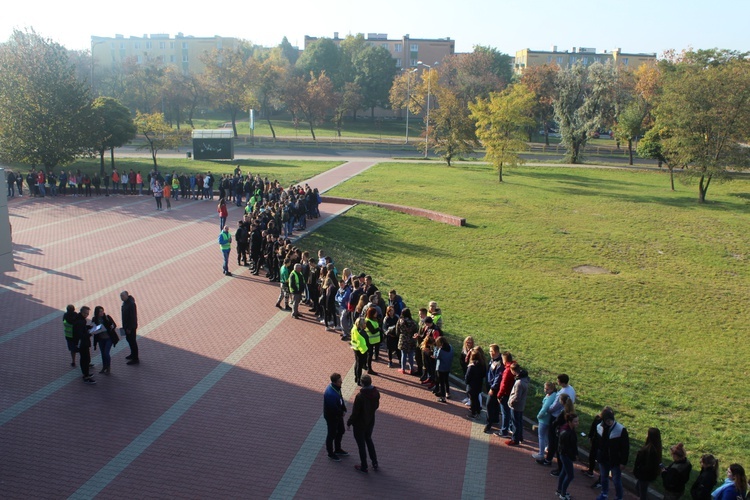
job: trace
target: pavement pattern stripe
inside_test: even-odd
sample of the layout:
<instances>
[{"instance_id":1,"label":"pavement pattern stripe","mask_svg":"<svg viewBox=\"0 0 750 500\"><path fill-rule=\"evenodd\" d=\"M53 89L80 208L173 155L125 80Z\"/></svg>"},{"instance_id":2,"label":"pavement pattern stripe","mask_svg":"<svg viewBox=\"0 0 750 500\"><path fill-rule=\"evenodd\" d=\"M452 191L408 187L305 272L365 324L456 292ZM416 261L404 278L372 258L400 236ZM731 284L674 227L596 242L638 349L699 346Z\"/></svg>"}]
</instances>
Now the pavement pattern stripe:
<instances>
[{"instance_id":1,"label":"pavement pattern stripe","mask_svg":"<svg viewBox=\"0 0 750 500\"><path fill-rule=\"evenodd\" d=\"M323 416L321 415L305 440L269 498L273 500L279 500L293 498L297 493L319 453L321 446L325 441L327 433L327 425ZM348 401L358 387L354 382L354 365L352 365L344 380L342 391L343 398Z\"/></svg>"},{"instance_id":2,"label":"pavement pattern stripe","mask_svg":"<svg viewBox=\"0 0 750 500\"><path fill-rule=\"evenodd\" d=\"M78 371L71 371L37 391L0 413L0 426L4 425L64 387L69 383L80 378ZM220 280L183 302L177 307L171 309L166 313L157 318L138 330L138 337L145 337L158 328L211 294L230 282L229 280ZM110 352L113 356L118 349L114 346ZM120 283L110 288L119 289ZM83 302L87 302L93 299L86 298ZM59 317L59 313L55 313L55 318ZM205 245L199 248L204 248L209 245Z\"/></svg>"},{"instance_id":3,"label":"pavement pattern stripe","mask_svg":"<svg viewBox=\"0 0 750 500\"><path fill-rule=\"evenodd\" d=\"M93 498L105 488L129 465L137 458L181 417L204 395L230 371L233 367L237 363L253 349L287 317L288 313L278 312L239 347L228 356L216 367L160 417L75 492L68 498L75 499L84 499Z\"/></svg>"},{"instance_id":4,"label":"pavement pattern stripe","mask_svg":"<svg viewBox=\"0 0 750 500\"><path fill-rule=\"evenodd\" d=\"M82 219L114 211L120 211L125 207L142 203L146 201L142 199L134 203L119 205L103 210L95 210L88 213L65 219L65 224L69 224L72 222L78 222ZM61 221L56 221L36 226L23 230L15 232L16 236L27 232L36 231L49 227L55 227L60 225ZM96 230L100 231L101 229Z\"/></svg>"},{"instance_id":5,"label":"pavement pattern stripe","mask_svg":"<svg viewBox=\"0 0 750 500\"><path fill-rule=\"evenodd\" d=\"M216 217L213 214L197 220L170 228L151 235L147 237L101 252L87 256L86 258L75 261L49 271L38 274L24 280L24 284L31 284L48 277L108 255L113 254L130 247L136 246L154 239L176 231L182 231L187 226ZM137 218L131 218L126 222L119 223L115 225L104 228L98 228L94 231L87 233L78 234L63 240L58 240L54 243L43 247L46 249L54 245L73 240L78 240L92 234L98 233L105 229L110 229L151 216L151 215ZM16 291L16 288L11 286L0 286L0 295L12 291ZM0 336L0 344L3 340Z\"/></svg>"},{"instance_id":6,"label":"pavement pattern stripe","mask_svg":"<svg viewBox=\"0 0 750 500\"><path fill-rule=\"evenodd\" d=\"M490 434L484 433L484 424L481 422L472 422L469 439L469 445L465 465L465 470L462 491L462 500L469 500L479 498L485 498L487 466L490 442Z\"/></svg>"},{"instance_id":7,"label":"pavement pattern stripe","mask_svg":"<svg viewBox=\"0 0 750 500\"><path fill-rule=\"evenodd\" d=\"M173 257L156 265L142 271L99 291L96 293L71 302L76 303L83 303L92 302L96 299L121 288L134 281L147 276L151 273L173 264L179 263L183 259L195 253L215 245L217 242L211 241L188 251ZM40 326L50 321L62 318L60 312L54 312L30 322L4 335L0 336L0 345ZM214 214L195 221L190 224L213 218ZM157 237L166 233L166 231L155 234ZM58 271L64 268L59 268L54 271Z\"/></svg>"}]
</instances>

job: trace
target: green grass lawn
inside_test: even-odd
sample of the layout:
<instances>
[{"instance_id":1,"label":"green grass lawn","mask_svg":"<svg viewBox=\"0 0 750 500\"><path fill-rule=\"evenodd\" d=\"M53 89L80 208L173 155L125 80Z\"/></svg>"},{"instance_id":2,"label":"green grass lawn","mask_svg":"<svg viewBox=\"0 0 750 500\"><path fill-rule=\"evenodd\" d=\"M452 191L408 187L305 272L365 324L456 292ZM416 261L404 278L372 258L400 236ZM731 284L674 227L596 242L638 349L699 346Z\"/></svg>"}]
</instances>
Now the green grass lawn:
<instances>
[{"instance_id":1,"label":"green grass lawn","mask_svg":"<svg viewBox=\"0 0 750 500\"><path fill-rule=\"evenodd\" d=\"M237 159L230 161L193 160L170 158L161 158L157 157L157 162L162 173L172 172L203 173L210 171L215 174L233 173L236 166L240 166L243 173L259 174L272 180L279 180L283 186L288 186L292 183L297 183L313 177L343 163L335 161L302 161ZM115 164L119 172L128 171L141 171L143 175L147 175L153 168L153 161L149 158L119 158L115 156ZM65 167L66 171L79 169L92 175L99 170L99 159L81 159ZM111 172L108 155L105 162L105 171ZM24 174L28 171L29 167L24 166L19 170ZM55 174L59 174L60 168L55 168Z\"/></svg>"},{"instance_id":2,"label":"green grass lawn","mask_svg":"<svg viewBox=\"0 0 750 500\"><path fill-rule=\"evenodd\" d=\"M677 192L670 191L668 177L665 173L581 168L507 168L503 185L488 165L462 165L458 168L421 164L381 164L335 188L328 194L424 207L466 217L467 227L454 227L369 206L356 207L301 242L307 250L328 249L339 266L371 273L380 289L396 288L411 308L426 307L428 300L437 300L443 310L446 330L457 348L465 335L471 335L484 347L493 342L511 351L530 372L538 394L530 396L526 414L534 418L541 398L541 384L566 371L579 394L578 411L584 413L582 430L587 430L592 416L605 405L615 407L619 420L631 430L634 454L650 426L660 427L665 446L684 441L695 467L702 452L715 453L723 463L747 462L750 436L746 410L750 395L750 347L748 343L750 282L749 180L712 184L706 205L697 204L697 187L677 184ZM572 270L579 265L601 266L608 274L582 275Z\"/></svg>"}]
</instances>

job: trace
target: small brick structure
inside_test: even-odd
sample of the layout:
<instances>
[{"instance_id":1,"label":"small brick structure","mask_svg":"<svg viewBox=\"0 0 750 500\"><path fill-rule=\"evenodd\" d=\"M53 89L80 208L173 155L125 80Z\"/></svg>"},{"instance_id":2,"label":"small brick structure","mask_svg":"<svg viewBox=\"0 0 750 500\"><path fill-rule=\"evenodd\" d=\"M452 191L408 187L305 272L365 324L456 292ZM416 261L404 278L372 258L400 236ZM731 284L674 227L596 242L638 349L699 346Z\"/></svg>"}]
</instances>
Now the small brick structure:
<instances>
[{"instance_id":1,"label":"small brick structure","mask_svg":"<svg viewBox=\"0 0 750 500\"><path fill-rule=\"evenodd\" d=\"M321 196L324 203L353 205L357 204L370 205L415 216L424 217L429 219L435 221L455 226L466 226L466 219L459 217L430 210L394 204L347 198L325 196Z\"/></svg>"}]
</instances>

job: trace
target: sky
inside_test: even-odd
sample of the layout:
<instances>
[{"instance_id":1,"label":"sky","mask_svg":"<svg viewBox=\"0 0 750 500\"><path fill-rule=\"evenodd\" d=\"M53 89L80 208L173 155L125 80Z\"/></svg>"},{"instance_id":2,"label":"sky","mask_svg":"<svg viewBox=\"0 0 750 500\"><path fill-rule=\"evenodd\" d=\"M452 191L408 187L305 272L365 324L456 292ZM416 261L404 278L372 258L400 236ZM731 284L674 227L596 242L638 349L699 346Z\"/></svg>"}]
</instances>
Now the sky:
<instances>
[{"instance_id":1,"label":"sky","mask_svg":"<svg viewBox=\"0 0 750 500\"><path fill-rule=\"evenodd\" d=\"M305 35L333 37L336 31L340 37L360 33L386 33L390 39L398 39L407 34L412 38L450 38L456 40L456 52L470 52L475 45L491 46L512 56L519 49L550 50L555 44L559 50L570 50L575 47L595 48L598 52L619 48L626 53L661 53L668 49L723 48L744 51L750 50L748 31L750 0L631 0L627 2L599 1L582 2L539 0L469 0L464 2L445 0L416 1L388 0L361 2L354 0L304 0L269 1L245 0L167 2L158 0L106 2L89 0L53 0L17 1L4 5L0 20L0 41L8 40L14 29L32 29L70 49L89 49L91 35L110 37L121 34L126 37L154 34L237 37L265 46L276 46L285 35L292 45L302 48Z\"/></svg>"}]
</instances>

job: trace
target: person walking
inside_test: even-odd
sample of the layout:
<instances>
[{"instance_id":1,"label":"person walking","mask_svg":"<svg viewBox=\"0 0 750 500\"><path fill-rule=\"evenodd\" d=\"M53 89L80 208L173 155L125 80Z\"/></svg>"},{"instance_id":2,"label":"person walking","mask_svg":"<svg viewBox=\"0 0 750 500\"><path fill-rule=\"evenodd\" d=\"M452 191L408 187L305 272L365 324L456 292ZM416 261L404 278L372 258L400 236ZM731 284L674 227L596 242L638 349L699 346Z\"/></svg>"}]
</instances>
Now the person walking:
<instances>
[{"instance_id":1,"label":"person walking","mask_svg":"<svg viewBox=\"0 0 750 500\"><path fill-rule=\"evenodd\" d=\"M134 297L130 295L127 291L122 291L120 295L122 302L121 312L122 320L122 329L124 330L127 341L131 351L130 355L126 356L127 361L126 365L134 365L139 364L139 350L137 342L137 332L138 324L136 303Z\"/></svg>"},{"instance_id":2,"label":"person walking","mask_svg":"<svg viewBox=\"0 0 750 500\"><path fill-rule=\"evenodd\" d=\"M344 421L344 415L347 411L344 399L341 390L343 381L342 376L338 373L333 373L330 377L331 382L326 389L324 395L324 418L327 425L326 448L329 459L336 462L341 462L340 456L349 456L349 452L344 451L341 447L342 438L345 432Z\"/></svg>"},{"instance_id":3,"label":"person walking","mask_svg":"<svg viewBox=\"0 0 750 500\"><path fill-rule=\"evenodd\" d=\"M218 238L218 242L220 246L221 250L223 254L223 272L225 276L232 276L232 273L229 271L228 266L229 257L231 250L232 237L229 231L229 226L224 226L224 227Z\"/></svg>"},{"instance_id":4,"label":"person walking","mask_svg":"<svg viewBox=\"0 0 750 500\"><path fill-rule=\"evenodd\" d=\"M362 387L355 398L353 406L352 413L347 422L348 427L353 426L353 432L356 443L357 442L360 459L360 464L354 466L356 470L362 473L368 473L368 467L367 456L368 452L374 470L378 471L378 461L372 437L375 423L375 413L379 406L380 395L377 389L372 386L372 378L368 375L362 375L361 380Z\"/></svg>"}]
</instances>

